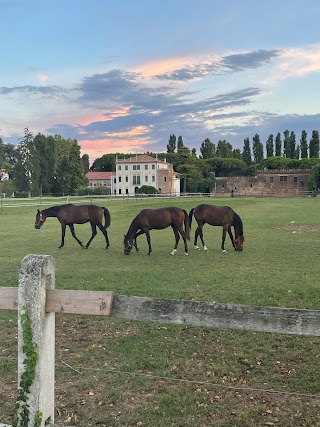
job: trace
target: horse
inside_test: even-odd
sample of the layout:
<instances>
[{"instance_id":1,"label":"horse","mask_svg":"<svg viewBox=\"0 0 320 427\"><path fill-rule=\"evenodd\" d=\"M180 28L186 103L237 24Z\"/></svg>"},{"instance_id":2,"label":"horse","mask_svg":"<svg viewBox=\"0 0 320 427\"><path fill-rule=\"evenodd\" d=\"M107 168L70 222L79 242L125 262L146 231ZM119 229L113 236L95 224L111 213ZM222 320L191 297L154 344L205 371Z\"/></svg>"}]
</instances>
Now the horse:
<instances>
[{"instance_id":1,"label":"horse","mask_svg":"<svg viewBox=\"0 0 320 427\"><path fill-rule=\"evenodd\" d=\"M192 218L193 214L198 224L195 234L194 243L195 249L199 249L197 242L198 236L200 237L204 250L207 251L207 248L204 242L203 235L203 227L206 223L213 226L223 226L221 250L226 253L224 245L227 231L235 250L242 251L244 245L243 224L239 215L231 208L227 206L217 206L205 204L201 204L190 210L189 214L190 228L191 228ZM233 238L231 227L234 227L235 238Z\"/></svg>"},{"instance_id":2,"label":"horse","mask_svg":"<svg viewBox=\"0 0 320 427\"><path fill-rule=\"evenodd\" d=\"M110 214L107 208L94 205L80 205L66 204L51 207L43 210L37 210L35 225L35 229L40 229L43 224L48 217L56 217L61 224L62 232L62 237L59 249L61 249L64 245L66 227L68 224L72 235L81 247L83 249L87 249L97 233L96 226L100 229L104 236L106 241L106 250L110 246L106 228L110 226L111 220ZM91 237L85 246L83 244L76 236L74 229L74 224L82 224L90 222L92 233ZM105 225L102 224L103 216L105 220Z\"/></svg>"},{"instance_id":3,"label":"horse","mask_svg":"<svg viewBox=\"0 0 320 427\"><path fill-rule=\"evenodd\" d=\"M170 226L172 227L175 238L175 246L171 253L173 255L176 253L179 240L181 235L184 242L185 254L188 255L188 249L186 239L190 240L190 230L188 214L185 210L175 207L165 207L167 208L147 209L143 209L133 220L129 228L127 233L124 237L124 254L129 256L133 246L138 250L136 239L140 235L145 234L149 248L148 255L152 252L150 236L150 230L154 229L157 230L165 229Z\"/></svg>"}]
</instances>

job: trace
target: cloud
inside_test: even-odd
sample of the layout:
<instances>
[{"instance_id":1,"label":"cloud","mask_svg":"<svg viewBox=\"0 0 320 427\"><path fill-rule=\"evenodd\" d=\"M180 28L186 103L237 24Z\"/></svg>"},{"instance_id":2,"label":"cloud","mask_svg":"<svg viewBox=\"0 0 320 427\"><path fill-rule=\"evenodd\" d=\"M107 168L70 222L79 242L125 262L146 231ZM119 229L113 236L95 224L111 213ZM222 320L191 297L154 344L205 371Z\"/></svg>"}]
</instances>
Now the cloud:
<instances>
[{"instance_id":1,"label":"cloud","mask_svg":"<svg viewBox=\"0 0 320 427\"><path fill-rule=\"evenodd\" d=\"M281 50L259 50L251 52L227 55L223 57L206 63L202 63L193 65L189 65L171 72L163 73L154 75L155 78L162 80L167 80L186 81L205 77L211 75L219 75L243 71L261 67L269 63L281 54Z\"/></svg>"},{"instance_id":2,"label":"cloud","mask_svg":"<svg viewBox=\"0 0 320 427\"><path fill-rule=\"evenodd\" d=\"M54 96L59 95L64 93L63 89L57 86L32 86L28 85L28 86L6 87L0 87L0 95L22 94L23 95L45 95Z\"/></svg>"}]
</instances>

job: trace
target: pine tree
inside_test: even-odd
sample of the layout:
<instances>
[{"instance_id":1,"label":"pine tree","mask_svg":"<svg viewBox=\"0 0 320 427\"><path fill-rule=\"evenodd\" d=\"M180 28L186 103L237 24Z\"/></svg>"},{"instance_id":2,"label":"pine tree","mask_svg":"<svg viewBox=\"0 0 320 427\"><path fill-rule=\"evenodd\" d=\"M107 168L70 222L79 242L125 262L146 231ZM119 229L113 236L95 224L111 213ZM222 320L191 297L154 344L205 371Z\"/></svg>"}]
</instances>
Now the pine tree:
<instances>
[{"instance_id":1,"label":"pine tree","mask_svg":"<svg viewBox=\"0 0 320 427\"><path fill-rule=\"evenodd\" d=\"M274 155L274 142L273 138L274 138L272 134L270 134L266 143L266 157L273 157Z\"/></svg>"},{"instance_id":2,"label":"pine tree","mask_svg":"<svg viewBox=\"0 0 320 427\"><path fill-rule=\"evenodd\" d=\"M262 161L264 157L263 152L263 145L260 141L260 138L258 134L254 134L256 135L253 138L253 155L254 161L257 165L258 164Z\"/></svg>"},{"instance_id":3,"label":"pine tree","mask_svg":"<svg viewBox=\"0 0 320 427\"><path fill-rule=\"evenodd\" d=\"M308 149L307 136L307 132L304 130L303 130L301 135L300 142L301 158L308 158Z\"/></svg>"},{"instance_id":4,"label":"pine tree","mask_svg":"<svg viewBox=\"0 0 320 427\"><path fill-rule=\"evenodd\" d=\"M176 137L173 133L171 136L170 134L169 140L167 146L167 153L174 153L176 149Z\"/></svg>"},{"instance_id":5,"label":"pine tree","mask_svg":"<svg viewBox=\"0 0 320 427\"><path fill-rule=\"evenodd\" d=\"M309 144L309 157L312 158L319 158L319 132L315 130L313 130L312 133L312 137Z\"/></svg>"},{"instance_id":6,"label":"pine tree","mask_svg":"<svg viewBox=\"0 0 320 427\"><path fill-rule=\"evenodd\" d=\"M252 160L250 144L249 138L245 138L244 140L244 144L242 154L242 159L248 166L252 164Z\"/></svg>"},{"instance_id":7,"label":"pine tree","mask_svg":"<svg viewBox=\"0 0 320 427\"><path fill-rule=\"evenodd\" d=\"M276 156L280 157L282 154L282 144L281 135L279 131L276 136L275 143L275 156Z\"/></svg>"}]
</instances>

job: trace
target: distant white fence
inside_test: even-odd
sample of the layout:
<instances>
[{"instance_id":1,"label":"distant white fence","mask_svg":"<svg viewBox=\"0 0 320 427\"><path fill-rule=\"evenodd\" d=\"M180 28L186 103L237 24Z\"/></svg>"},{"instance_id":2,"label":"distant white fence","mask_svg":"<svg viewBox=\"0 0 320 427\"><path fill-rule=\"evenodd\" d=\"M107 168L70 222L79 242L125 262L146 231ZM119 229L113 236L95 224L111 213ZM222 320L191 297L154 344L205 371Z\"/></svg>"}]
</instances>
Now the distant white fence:
<instances>
[{"instance_id":1,"label":"distant white fence","mask_svg":"<svg viewBox=\"0 0 320 427\"><path fill-rule=\"evenodd\" d=\"M286 308L249 306L177 300L171 300L115 295L111 292L62 290L55 289L55 261L50 255L28 255L23 259L20 270L18 288L0 287L0 309L18 310L18 381L20 392L23 387L22 377L29 368L27 361L37 356L34 380L26 397L28 421L28 427L41 427L53 425L54 419L55 325L55 312L111 316L126 319L208 327L315 336L320 336L320 310L310 310ZM26 333L27 318L32 329ZM23 413L18 411L18 420L22 419ZM22 425L18 421L18 427Z\"/></svg>"}]
</instances>

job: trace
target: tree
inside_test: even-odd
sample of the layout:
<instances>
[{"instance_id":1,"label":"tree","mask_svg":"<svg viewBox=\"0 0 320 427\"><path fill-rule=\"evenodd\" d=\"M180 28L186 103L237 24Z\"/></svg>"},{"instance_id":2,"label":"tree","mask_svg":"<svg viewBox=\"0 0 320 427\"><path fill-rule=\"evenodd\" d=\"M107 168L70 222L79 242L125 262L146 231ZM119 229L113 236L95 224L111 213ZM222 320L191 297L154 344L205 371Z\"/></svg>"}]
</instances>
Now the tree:
<instances>
[{"instance_id":1,"label":"tree","mask_svg":"<svg viewBox=\"0 0 320 427\"><path fill-rule=\"evenodd\" d=\"M281 135L279 131L276 136L275 143L275 156L280 157L282 154L282 144Z\"/></svg>"},{"instance_id":2,"label":"tree","mask_svg":"<svg viewBox=\"0 0 320 427\"><path fill-rule=\"evenodd\" d=\"M296 148L296 137L294 132L292 131L291 130L290 137L289 153L289 157L294 159L297 153Z\"/></svg>"},{"instance_id":3,"label":"tree","mask_svg":"<svg viewBox=\"0 0 320 427\"><path fill-rule=\"evenodd\" d=\"M86 174L89 170L90 167L89 158L88 154L84 154L82 157L83 164L84 168L84 173Z\"/></svg>"},{"instance_id":4,"label":"tree","mask_svg":"<svg viewBox=\"0 0 320 427\"><path fill-rule=\"evenodd\" d=\"M263 152L263 145L260 141L260 138L258 134L254 134L256 135L253 138L253 155L254 161L257 165L258 164L262 161L264 157Z\"/></svg>"},{"instance_id":5,"label":"tree","mask_svg":"<svg viewBox=\"0 0 320 427\"><path fill-rule=\"evenodd\" d=\"M233 148L231 144L225 140L219 140L217 145L216 152L216 157L231 158L233 157Z\"/></svg>"},{"instance_id":6,"label":"tree","mask_svg":"<svg viewBox=\"0 0 320 427\"><path fill-rule=\"evenodd\" d=\"M301 134L300 143L301 158L308 158L308 148L307 137L307 133L304 129Z\"/></svg>"},{"instance_id":7,"label":"tree","mask_svg":"<svg viewBox=\"0 0 320 427\"><path fill-rule=\"evenodd\" d=\"M209 138L206 138L202 143L200 147L200 149L201 155L203 159L206 159L210 158L215 157L216 151L216 149L215 144L212 143Z\"/></svg>"},{"instance_id":8,"label":"tree","mask_svg":"<svg viewBox=\"0 0 320 427\"><path fill-rule=\"evenodd\" d=\"M90 168L91 171L102 172L108 172L115 171L116 154L106 154L99 158L95 159L91 167Z\"/></svg>"},{"instance_id":9,"label":"tree","mask_svg":"<svg viewBox=\"0 0 320 427\"><path fill-rule=\"evenodd\" d=\"M170 134L169 140L167 146L167 153L174 153L176 150L176 137L173 133L171 136Z\"/></svg>"},{"instance_id":10,"label":"tree","mask_svg":"<svg viewBox=\"0 0 320 427\"><path fill-rule=\"evenodd\" d=\"M242 154L242 159L248 166L252 164L252 160L250 144L249 138L245 138L244 140L244 144Z\"/></svg>"},{"instance_id":11,"label":"tree","mask_svg":"<svg viewBox=\"0 0 320 427\"><path fill-rule=\"evenodd\" d=\"M44 194L51 193L53 182L53 178L55 174L57 155L57 144L55 138L52 136L46 136L40 133L35 136L33 141L33 145L34 153L39 170L37 176L33 177L34 182L34 186L41 194L46 193Z\"/></svg>"},{"instance_id":12,"label":"tree","mask_svg":"<svg viewBox=\"0 0 320 427\"><path fill-rule=\"evenodd\" d=\"M272 134L270 134L267 140L266 145L266 157L273 157L274 155L274 138Z\"/></svg>"},{"instance_id":13,"label":"tree","mask_svg":"<svg viewBox=\"0 0 320 427\"><path fill-rule=\"evenodd\" d=\"M33 133L29 131L28 126L24 130L24 135L21 139L18 150L18 157L20 165L18 178L17 187L24 191L28 192L28 195L31 196L32 184L36 180L32 180L36 175L39 171L38 165L35 164L33 145Z\"/></svg>"},{"instance_id":14,"label":"tree","mask_svg":"<svg viewBox=\"0 0 320 427\"><path fill-rule=\"evenodd\" d=\"M283 143L284 149L284 154L283 152L284 157L292 158L291 157L291 147L290 134L288 129L287 128L284 132L284 139Z\"/></svg>"},{"instance_id":15,"label":"tree","mask_svg":"<svg viewBox=\"0 0 320 427\"><path fill-rule=\"evenodd\" d=\"M312 158L318 158L319 156L319 132L315 130L313 130L312 133L312 137L309 144L309 157Z\"/></svg>"}]
</instances>

